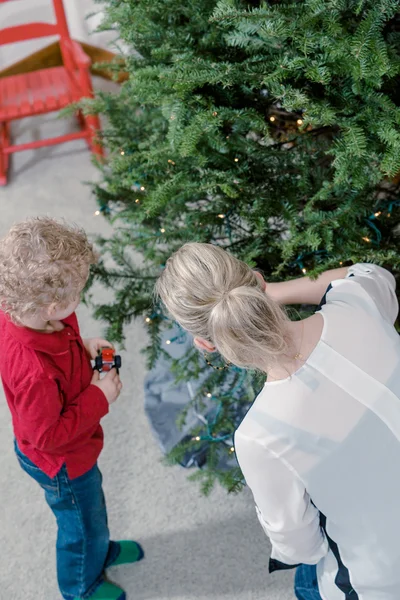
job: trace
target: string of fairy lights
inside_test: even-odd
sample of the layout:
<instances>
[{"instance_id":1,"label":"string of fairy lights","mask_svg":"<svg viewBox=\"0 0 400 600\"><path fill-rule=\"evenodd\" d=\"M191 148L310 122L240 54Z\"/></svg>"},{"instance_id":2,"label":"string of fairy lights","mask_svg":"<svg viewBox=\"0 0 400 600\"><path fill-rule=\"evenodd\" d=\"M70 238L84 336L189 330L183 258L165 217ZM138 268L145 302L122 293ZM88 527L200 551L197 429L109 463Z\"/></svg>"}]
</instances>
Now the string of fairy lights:
<instances>
[{"instance_id":1,"label":"string of fairy lights","mask_svg":"<svg viewBox=\"0 0 400 600\"><path fill-rule=\"evenodd\" d=\"M229 444L229 453L233 453L232 434L220 435L213 434L212 430L216 423L222 409L221 401L211 422L204 417L200 420L205 424L207 431L206 433L192 437L192 441L197 443L206 442L216 443L221 442ZM400 200L391 200L386 202L380 203L380 209L371 214L365 221L373 230L376 234L376 241L366 236L362 238L365 242L379 244L383 236L373 221L377 220L386 213L386 217L390 218L394 208L400 206ZM304 263L307 259L322 260L328 256L327 250L318 250L313 252L303 253L298 256L291 266L297 265L303 274L308 273ZM166 340L166 346L175 343L182 343L185 339L185 333L182 329L177 336ZM243 374L236 386L230 393L232 396L243 384L243 377L246 377L246 372L232 365L229 367L239 371L243 371ZM158 311L145 318L145 321L148 325L156 315L159 319L162 312ZM206 392L206 398L218 401L218 398L213 396L212 392ZM225 219L227 215L221 213L216 216L221 219ZM338 261L341 266L343 261ZM164 315L163 319L168 320ZM203 415L198 415L200 419ZM207 364L211 364L206 360Z\"/></svg>"},{"instance_id":2,"label":"string of fairy lights","mask_svg":"<svg viewBox=\"0 0 400 600\"><path fill-rule=\"evenodd\" d=\"M209 390L205 394L206 398L213 401L218 404L212 417L208 419L198 411L195 405L195 413L198 418L206 428L206 432L192 437L191 440L196 443L205 442L217 443L221 442L229 446L229 453L233 453L234 449L232 437L231 433L223 435L216 435L213 431L223 407L223 402ZM174 343L179 344L184 344L187 340L187 333L179 324L174 322L166 316L164 314L161 308L157 307L150 316L145 317L145 323L149 324L156 319L175 325L178 330L178 334L166 340L165 344L169 346ZM238 375L235 385L229 389L229 397L233 396L242 389L248 376L248 372L244 369L229 364L230 371ZM206 360L207 365L211 363ZM213 369L219 369L217 366Z\"/></svg>"},{"instance_id":3,"label":"string of fairy lights","mask_svg":"<svg viewBox=\"0 0 400 600\"><path fill-rule=\"evenodd\" d=\"M231 433L224 435L217 435L211 431L216 424L224 404L209 391L205 394L207 398L219 403L211 420L196 412L199 419L206 427L206 432L191 438L194 443L207 442L216 443L220 442L229 445L229 454L234 452L232 437ZM400 207L400 200L388 200L378 202L378 208L370 215L364 219L365 224L371 229L371 235L362 235L362 240L368 244L379 246L382 239L382 234L376 223L383 216L390 218L395 207ZM290 267L298 267L304 275L308 272L306 265L310 260L318 262L329 256L327 250L315 250L317 251L300 253L294 261L289 264ZM229 368L239 373L238 381L230 392L231 397L243 387L247 376L247 371L229 364ZM217 213L216 218L225 222L227 234L231 240L231 228L230 217L234 209L232 208L226 212ZM186 341L186 332L178 325L178 334L164 342L168 346L175 343L180 344ZM170 321L160 309L156 309L152 314L144 319L146 324L150 325L155 318ZM103 204L95 211L94 215L110 216L111 210L108 204ZM146 193L146 188L143 184L135 183L131 189L142 194ZM268 120L273 124L279 125L279 117L271 113ZM303 119L297 118L295 122L299 128L305 124ZM166 227L161 225L158 235L167 233ZM176 162L169 157L167 164L175 167ZM234 157L233 161L237 166L240 161L239 157ZM120 152L121 157L125 157L127 153L123 148ZM142 199L138 196L133 202L140 204ZM217 116L218 112L214 111L212 116ZM207 365L213 366L210 362L206 360ZM175 119L175 115L171 115L171 120ZM341 266L343 261L338 261ZM218 370L220 367L212 367Z\"/></svg>"},{"instance_id":4,"label":"string of fairy lights","mask_svg":"<svg viewBox=\"0 0 400 600\"><path fill-rule=\"evenodd\" d=\"M112 213L108 205L103 205L95 211L94 215L97 216L103 215L108 216ZM136 191L145 192L146 188L142 184L134 183L131 189ZM280 120L278 113L280 114L278 110L277 117L273 113L269 117L269 122L278 124ZM130 154L130 152L123 148L119 150L120 157L123 157ZM303 119L297 118L295 122L300 128L304 123ZM175 166L176 162L170 158L167 158L167 165ZM233 160L234 163L238 164L240 161L239 157L234 157ZM217 215L219 219L224 219L226 215L222 213ZM290 119L290 113L284 113L285 119L285 123L289 117ZM215 117L218 115L218 111L214 110L212 112L212 116ZM135 199L135 204L140 204L141 201L139 197ZM170 115L170 120L175 120L177 116L173 115ZM165 228L161 228L161 234L166 232ZM226 139L228 139L231 137L227 134ZM307 128L310 129L311 125Z\"/></svg>"},{"instance_id":5,"label":"string of fairy lights","mask_svg":"<svg viewBox=\"0 0 400 600\"><path fill-rule=\"evenodd\" d=\"M362 236L362 240L367 243L372 245L379 246L382 238L381 232L374 222L386 212L386 215L389 219L394 207L400 206L400 200L389 200L383 203L381 201L377 210L364 220L365 222L372 231L373 235L366 235ZM299 255L292 264L296 264L299 267L303 274L307 274L307 269L304 264L304 258L313 256L317 258L327 254L323 250ZM232 208L227 213L221 212L216 215L217 218L225 221L226 229L229 239L232 241L231 237L232 229L229 217L232 212ZM111 216L111 210L108 204L101 204L100 208L95 211L94 216L102 215L107 216ZM147 188L141 183L135 182L131 187L132 190L145 194ZM269 121L274 124L278 125L281 120L279 110L278 113L269 115ZM304 124L304 119L293 116L292 120L300 129ZM161 226L159 230L158 234L164 234L168 231L165 226ZM167 162L168 165L175 166L176 162L172 159L168 157ZM130 153L122 148L119 152L122 157ZM288 113L284 113L284 123L291 115ZM134 201L136 205L141 203L141 198L137 197ZM234 157L233 160L236 165L240 162L239 157ZM219 112L213 111L213 116L217 116ZM175 115L171 115L171 120L175 119ZM307 130L313 127L309 125ZM225 137L229 139L229 135Z\"/></svg>"},{"instance_id":6,"label":"string of fairy lights","mask_svg":"<svg viewBox=\"0 0 400 600\"><path fill-rule=\"evenodd\" d=\"M380 202L379 210L377 210L363 220L373 232L375 236L374 238L367 235L362 236L362 240L367 243L372 245L379 246L382 239L382 234L375 222L384 215L388 218L390 218L394 209L400 206L400 200L395 200L391 199L384 202ZM304 263L308 259L315 259L318 261L328 256L327 250L317 250L312 252L302 253L293 261L288 265L291 267L297 266L304 275L308 270ZM230 209L227 213L217 213L216 218L225 221L227 235L231 240L231 224L229 218L234 209ZM102 205L93 215L98 216L101 214L107 216L111 214L111 210L108 205ZM159 229L158 235L168 232L164 226ZM140 185L139 189L144 193L145 187ZM135 203L140 203L140 199L136 198ZM339 265L343 265L343 261L339 261ZM149 320L145 322L150 322L151 318Z\"/></svg>"},{"instance_id":7,"label":"string of fairy lights","mask_svg":"<svg viewBox=\"0 0 400 600\"><path fill-rule=\"evenodd\" d=\"M201 415L197 415L204 424L206 425L207 433L192 437L192 441L197 442L210 442L214 443L223 442L229 446L229 453L233 453L235 449L234 449L231 432L225 435L217 435L211 432L216 423L223 407L223 403L218 398L213 396L212 392L207 392L206 397L215 401L219 401L219 404L213 417L211 422L206 419ZM236 370L240 372L237 383L230 389L230 396L233 396L242 389L248 375L246 370L235 367Z\"/></svg>"}]
</instances>

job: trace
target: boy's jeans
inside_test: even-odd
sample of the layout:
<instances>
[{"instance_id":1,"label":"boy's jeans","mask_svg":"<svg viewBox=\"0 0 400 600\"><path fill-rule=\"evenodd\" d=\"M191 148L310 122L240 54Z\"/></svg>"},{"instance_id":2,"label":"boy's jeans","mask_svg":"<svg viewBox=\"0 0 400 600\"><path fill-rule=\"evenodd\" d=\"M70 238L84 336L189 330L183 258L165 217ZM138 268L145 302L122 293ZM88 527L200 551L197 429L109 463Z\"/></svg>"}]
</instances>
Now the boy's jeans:
<instances>
[{"instance_id":1,"label":"boy's jeans","mask_svg":"<svg viewBox=\"0 0 400 600\"><path fill-rule=\"evenodd\" d=\"M302 565L297 568L295 580L295 588L296 598L299 600L322 600L319 592L316 566Z\"/></svg>"},{"instance_id":2,"label":"boy's jeans","mask_svg":"<svg viewBox=\"0 0 400 600\"><path fill-rule=\"evenodd\" d=\"M115 542L110 542L105 502L102 486L102 476L96 464L92 469L80 477L70 480L64 465L55 478L50 478L37 467L23 454L15 442L15 449L20 465L25 472L38 482L44 491L46 500L57 520L58 532L56 548L57 552L57 572L60 591L65 600L82 599L88 599L103 581L104 569L114 561L119 554L120 546ZM36 590L37 598L42 597L42 590Z\"/></svg>"}]
</instances>

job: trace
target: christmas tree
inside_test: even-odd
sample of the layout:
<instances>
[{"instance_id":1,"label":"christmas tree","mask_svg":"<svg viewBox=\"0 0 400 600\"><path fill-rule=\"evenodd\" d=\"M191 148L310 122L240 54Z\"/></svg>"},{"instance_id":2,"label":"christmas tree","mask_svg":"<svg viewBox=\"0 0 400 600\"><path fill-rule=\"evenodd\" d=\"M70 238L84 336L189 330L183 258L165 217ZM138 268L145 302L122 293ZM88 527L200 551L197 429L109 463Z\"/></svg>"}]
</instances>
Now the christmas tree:
<instances>
[{"instance_id":1,"label":"christmas tree","mask_svg":"<svg viewBox=\"0 0 400 600\"><path fill-rule=\"evenodd\" d=\"M100 183L94 186L100 210L115 226L110 240L101 240L104 258L91 276L114 290L114 302L96 307L96 315L109 323L108 336L121 343L125 324L137 317L144 319L149 330L148 362L150 366L167 350L161 342L163 332L170 323L161 306L153 306L153 286L168 257L187 240L216 243L264 272L267 281L279 281L305 275L314 277L326 269L357 262L374 262L398 272L400 258L396 233L400 218L399 184L396 176L400 170L400 24L398 0L324 0L293 1L191 0L108 0L103 28L114 28L131 51L123 58L129 76L117 95L100 93L94 101L95 110L108 117L103 139L110 152ZM202 408L207 397L216 404L211 418L193 431L190 439L171 454L171 461L179 461L189 447L204 447L207 457L204 468L195 473L206 494L217 479L231 491L237 491L243 483L239 467L220 468L222 455L232 456L232 434L263 381L260 375L239 370L211 369L194 348L178 361L170 361L177 379L195 379L207 370L194 400ZM307 314L307 307L298 307L300 316Z\"/></svg>"}]
</instances>

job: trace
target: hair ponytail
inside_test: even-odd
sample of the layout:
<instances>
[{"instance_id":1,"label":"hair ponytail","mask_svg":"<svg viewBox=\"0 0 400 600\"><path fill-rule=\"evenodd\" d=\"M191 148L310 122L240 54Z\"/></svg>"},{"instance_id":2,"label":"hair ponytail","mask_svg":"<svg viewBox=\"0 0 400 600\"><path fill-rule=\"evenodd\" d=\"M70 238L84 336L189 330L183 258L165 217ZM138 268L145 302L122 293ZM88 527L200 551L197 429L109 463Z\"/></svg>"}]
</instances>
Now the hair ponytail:
<instances>
[{"instance_id":1,"label":"hair ponytail","mask_svg":"<svg viewBox=\"0 0 400 600\"><path fill-rule=\"evenodd\" d=\"M241 286L233 289L223 297L221 301L213 307L210 314L209 323L210 336L219 352L229 361L238 366L253 368L264 370L271 367L276 361L278 357L287 352L288 348L287 342L283 334L284 325L287 320L286 316L277 304L269 298L260 287Z\"/></svg>"},{"instance_id":2,"label":"hair ponytail","mask_svg":"<svg viewBox=\"0 0 400 600\"><path fill-rule=\"evenodd\" d=\"M180 248L167 262L166 267L156 285L156 291L172 316L190 333L213 343L224 358L238 366L249 368L257 368L264 371L274 365L279 357L288 351L288 343L285 337L285 328L288 318L285 311L262 290L262 283L248 265L217 246L199 243L189 243Z\"/></svg>"}]
</instances>

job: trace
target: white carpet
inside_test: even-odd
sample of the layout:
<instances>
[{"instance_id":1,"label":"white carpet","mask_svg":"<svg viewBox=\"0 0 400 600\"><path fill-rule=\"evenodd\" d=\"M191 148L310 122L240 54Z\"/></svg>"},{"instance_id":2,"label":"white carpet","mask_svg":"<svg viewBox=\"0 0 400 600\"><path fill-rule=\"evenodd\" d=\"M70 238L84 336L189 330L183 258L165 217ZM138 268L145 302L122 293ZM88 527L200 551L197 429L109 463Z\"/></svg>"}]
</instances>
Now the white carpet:
<instances>
[{"instance_id":1,"label":"white carpet","mask_svg":"<svg viewBox=\"0 0 400 600\"><path fill-rule=\"evenodd\" d=\"M292 573L268 576L269 545L258 523L250 493L246 491L238 496L229 496L220 488L208 498L200 497L197 485L187 481L188 471L179 467L169 468L160 464L161 454L152 436L143 411L143 382L145 368L140 349L145 344L146 334L143 324L138 322L129 328L122 372L124 387L122 395L103 422L105 433L105 447L100 460L108 508L112 537L137 539L144 545L146 559L138 565L118 567L110 572L111 578L125 589L129 600L211 600L292 600ZM55 576L55 521L38 485L21 471L13 454L11 419L1 390L0 405L0 487L1 493L0 538L2 553L0 564L0 600L55 600L60 598ZM0 189L1 214L0 235L4 234L12 223L32 215L62 216L83 226L91 234L108 234L111 229L102 217L94 217L96 206L89 187L82 182L93 180L97 175L83 140L58 146L15 154L12 158L12 169L8 186ZM14 139L21 141L71 130L71 123L48 116L19 122L14 128ZM102 325L94 321L84 306L79 311L82 335L91 336L102 333ZM99 298L104 298L106 291L99 290Z\"/></svg>"}]
</instances>

